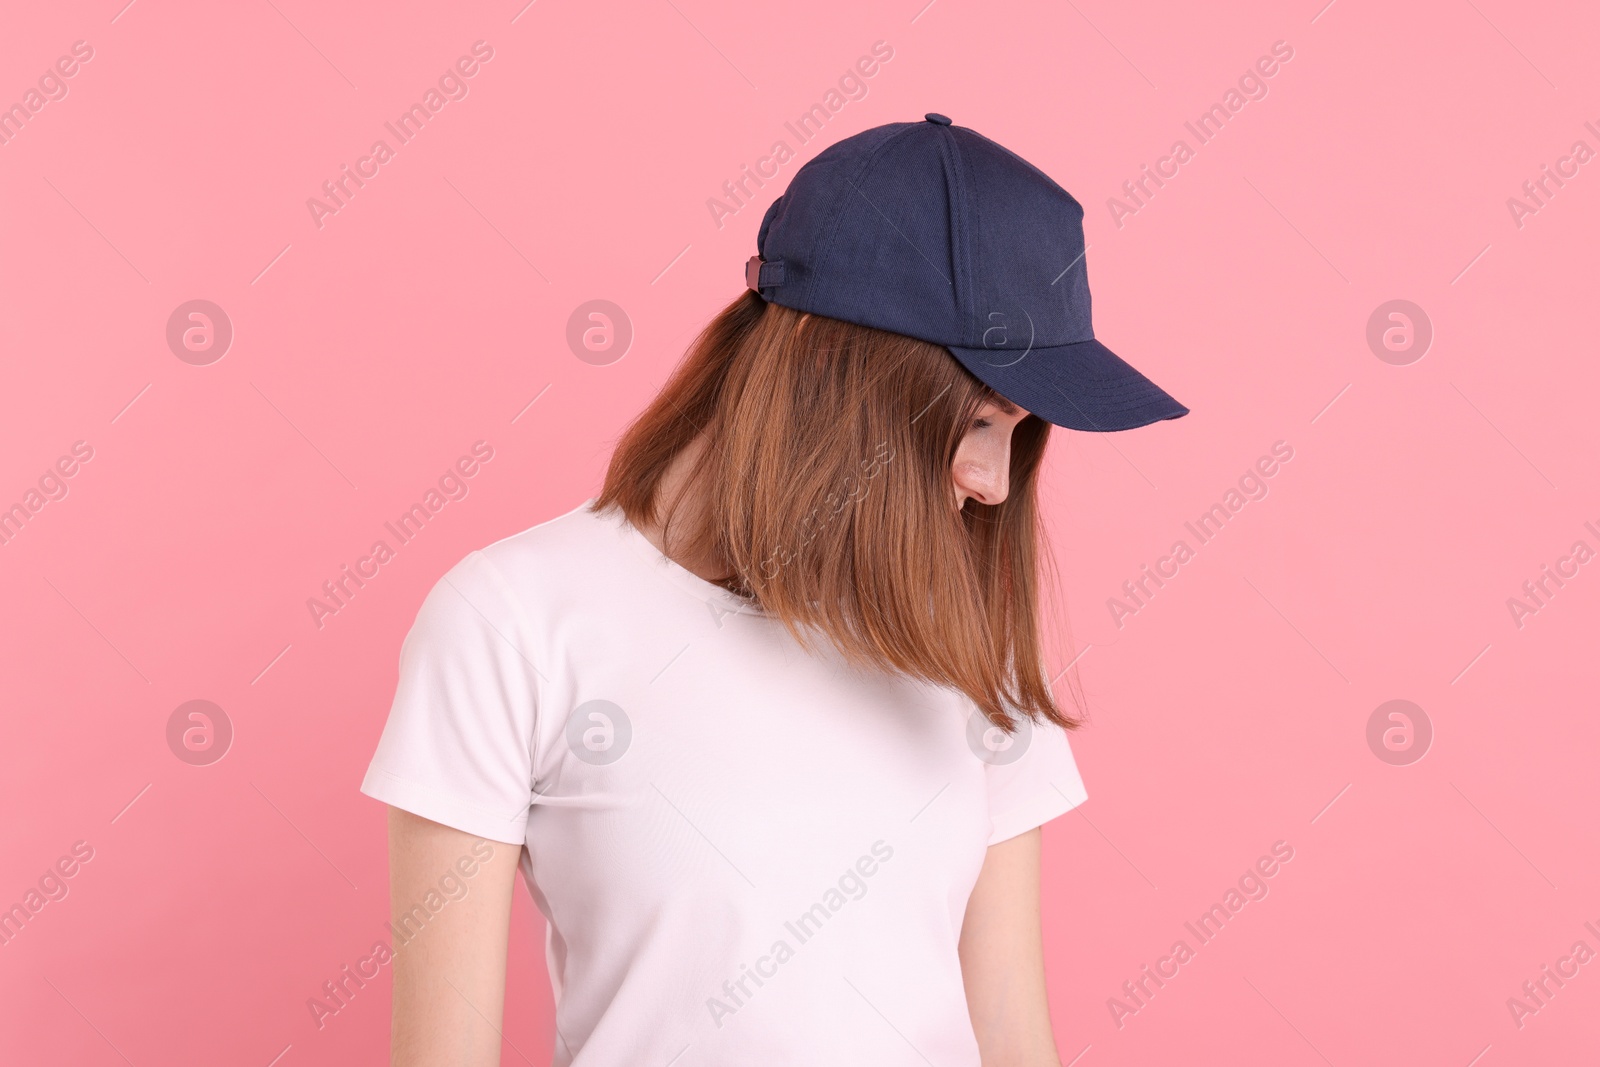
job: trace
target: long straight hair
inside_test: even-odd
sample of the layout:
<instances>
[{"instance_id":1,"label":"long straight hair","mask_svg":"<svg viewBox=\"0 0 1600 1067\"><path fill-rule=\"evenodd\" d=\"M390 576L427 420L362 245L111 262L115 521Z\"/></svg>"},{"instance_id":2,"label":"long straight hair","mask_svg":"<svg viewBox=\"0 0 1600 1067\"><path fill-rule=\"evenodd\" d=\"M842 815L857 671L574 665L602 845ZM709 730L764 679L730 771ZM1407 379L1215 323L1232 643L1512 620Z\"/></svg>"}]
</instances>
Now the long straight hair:
<instances>
[{"instance_id":1,"label":"long straight hair","mask_svg":"<svg viewBox=\"0 0 1600 1067\"><path fill-rule=\"evenodd\" d=\"M774 305L748 290L719 313L698 336L655 399L622 434L591 512L618 507L636 527L660 521L660 482L671 461L703 433L706 441L683 486L703 499L703 520L670 543L691 558L720 558L733 573L717 583L781 622L808 651L814 635L830 641L852 665L898 672L964 693L994 726L1010 734L1017 726L1012 710L1074 730L1084 721L1058 709L1045 675L1040 634L1038 565L1052 560L1040 523L1035 489L1051 425L1030 413L1013 430L1007 499L993 506L972 499L958 513L951 469L960 440L982 404L1000 398L940 345Z\"/></svg>"}]
</instances>

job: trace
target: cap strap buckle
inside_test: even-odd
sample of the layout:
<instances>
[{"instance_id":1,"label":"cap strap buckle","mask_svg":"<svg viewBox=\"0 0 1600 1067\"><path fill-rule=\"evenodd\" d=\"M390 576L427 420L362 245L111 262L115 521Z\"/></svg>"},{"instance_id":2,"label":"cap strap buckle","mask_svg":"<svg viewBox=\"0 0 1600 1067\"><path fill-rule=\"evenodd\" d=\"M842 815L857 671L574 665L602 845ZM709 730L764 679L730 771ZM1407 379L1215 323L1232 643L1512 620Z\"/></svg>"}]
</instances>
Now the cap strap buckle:
<instances>
[{"instance_id":1,"label":"cap strap buckle","mask_svg":"<svg viewBox=\"0 0 1600 1067\"><path fill-rule=\"evenodd\" d=\"M759 254L748 258L745 270L745 278L747 287L758 292L763 288L781 285L784 279L784 265L782 260L770 263L763 261Z\"/></svg>"}]
</instances>

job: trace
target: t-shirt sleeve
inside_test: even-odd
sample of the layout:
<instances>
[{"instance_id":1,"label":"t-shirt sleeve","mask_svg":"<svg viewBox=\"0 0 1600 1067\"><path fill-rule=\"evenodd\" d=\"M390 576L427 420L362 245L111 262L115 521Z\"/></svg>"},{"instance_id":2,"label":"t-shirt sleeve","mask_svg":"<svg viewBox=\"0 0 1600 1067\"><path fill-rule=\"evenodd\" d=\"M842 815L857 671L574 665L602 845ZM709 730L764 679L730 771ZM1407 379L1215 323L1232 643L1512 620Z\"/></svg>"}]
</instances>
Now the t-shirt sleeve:
<instances>
[{"instance_id":1,"label":"t-shirt sleeve","mask_svg":"<svg viewBox=\"0 0 1600 1067\"><path fill-rule=\"evenodd\" d=\"M360 788L366 795L431 820L493 841L522 844L531 803L539 672L526 655L524 619L508 583L483 552L475 550L450 569L428 592L400 648L398 685L378 744Z\"/></svg>"},{"instance_id":2,"label":"t-shirt sleeve","mask_svg":"<svg viewBox=\"0 0 1600 1067\"><path fill-rule=\"evenodd\" d=\"M1035 723L1023 719L1023 725L1013 737L1019 738L1023 729L1029 733L1020 756L1008 760L1002 753L985 765L992 832L987 844L992 845L1028 831L1069 811L1085 801L1087 795L1065 730L1051 722Z\"/></svg>"}]
</instances>

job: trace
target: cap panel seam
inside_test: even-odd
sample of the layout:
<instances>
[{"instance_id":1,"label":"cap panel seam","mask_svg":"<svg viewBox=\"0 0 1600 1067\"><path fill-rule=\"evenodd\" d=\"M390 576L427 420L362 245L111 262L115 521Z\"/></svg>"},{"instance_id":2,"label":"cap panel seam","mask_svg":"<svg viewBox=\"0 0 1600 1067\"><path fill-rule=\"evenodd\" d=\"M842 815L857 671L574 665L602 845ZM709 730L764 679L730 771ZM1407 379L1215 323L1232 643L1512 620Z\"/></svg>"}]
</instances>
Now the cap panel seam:
<instances>
[{"instance_id":1,"label":"cap panel seam","mask_svg":"<svg viewBox=\"0 0 1600 1067\"><path fill-rule=\"evenodd\" d=\"M970 184L967 179L966 161L953 126L947 126L948 134L944 139L948 142L949 170L952 176L951 224L956 263L952 264L956 275L954 290L958 335L970 341L977 323L973 280L976 276L973 265L975 242L969 239L967 190ZM970 211L974 228L979 223L979 211L975 198Z\"/></svg>"},{"instance_id":2,"label":"cap panel seam","mask_svg":"<svg viewBox=\"0 0 1600 1067\"><path fill-rule=\"evenodd\" d=\"M815 288L824 271L824 266L831 252L845 215L838 204L838 198L843 197L847 189L865 197L856 186L864 182L883 154L891 145L914 130L917 124L907 124L906 128L889 136L863 159L854 175L846 175L844 187L836 190L829 204L833 217L833 221L818 251L806 289L805 302L809 305L813 303L815 296Z\"/></svg>"}]
</instances>

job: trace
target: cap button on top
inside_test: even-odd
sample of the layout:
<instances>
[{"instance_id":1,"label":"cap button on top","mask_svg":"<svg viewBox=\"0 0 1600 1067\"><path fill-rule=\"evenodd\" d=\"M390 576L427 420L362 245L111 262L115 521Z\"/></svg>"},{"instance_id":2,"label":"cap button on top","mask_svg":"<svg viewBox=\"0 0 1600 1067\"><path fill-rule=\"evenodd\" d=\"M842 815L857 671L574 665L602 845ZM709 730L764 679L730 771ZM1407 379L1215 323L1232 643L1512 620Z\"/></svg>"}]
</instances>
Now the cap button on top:
<instances>
[{"instance_id":1,"label":"cap button on top","mask_svg":"<svg viewBox=\"0 0 1600 1067\"><path fill-rule=\"evenodd\" d=\"M931 123L943 126L949 126L953 123L951 119L941 114L935 113L926 113L925 120Z\"/></svg>"}]
</instances>

